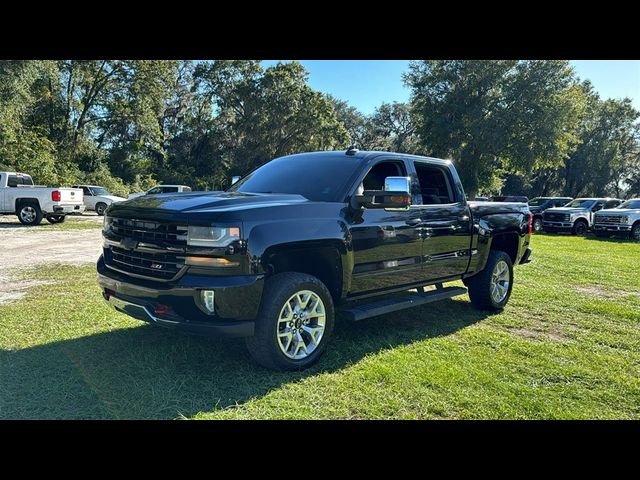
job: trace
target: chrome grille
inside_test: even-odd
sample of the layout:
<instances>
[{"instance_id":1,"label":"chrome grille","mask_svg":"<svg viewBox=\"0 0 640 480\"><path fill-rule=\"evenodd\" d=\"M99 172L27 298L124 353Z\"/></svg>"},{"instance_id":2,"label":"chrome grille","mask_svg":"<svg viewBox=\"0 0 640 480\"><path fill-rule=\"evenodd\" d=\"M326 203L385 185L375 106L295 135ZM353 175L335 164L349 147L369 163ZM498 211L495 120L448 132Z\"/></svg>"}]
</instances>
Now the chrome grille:
<instances>
[{"instance_id":1,"label":"chrome grille","mask_svg":"<svg viewBox=\"0 0 640 480\"><path fill-rule=\"evenodd\" d=\"M107 265L127 273L131 273L155 279L166 280L173 279L178 273L184 265L184 257L171 253L155 253L124 249L116 246L111 246L109 250L110 254L105 256Z\"/></svg>"},{"instance_id":2,"label":"chrome grille","mask_svg":"<svg viewBox=\"0 0 640 480\"><path fill-rule=\"evenodd\" d=\"M111 232L119 237L135 239L141 242L159 243L169 243L176 246L186 246L187 240L188 227L186 226L143 220L138 220L118 218L112 218Z\"/></svg>"},{"instance_id":3,"label":"chrome grille","mask_svg":"<svg viewBox=\"0 0 640 480\"><path fill-rule=\"evenodd\" d=\"M595 218L595 223L615 224L619 224L622 223L623 217L618 216L614 216L596 215Z\"/></svg>"}]
</instances>

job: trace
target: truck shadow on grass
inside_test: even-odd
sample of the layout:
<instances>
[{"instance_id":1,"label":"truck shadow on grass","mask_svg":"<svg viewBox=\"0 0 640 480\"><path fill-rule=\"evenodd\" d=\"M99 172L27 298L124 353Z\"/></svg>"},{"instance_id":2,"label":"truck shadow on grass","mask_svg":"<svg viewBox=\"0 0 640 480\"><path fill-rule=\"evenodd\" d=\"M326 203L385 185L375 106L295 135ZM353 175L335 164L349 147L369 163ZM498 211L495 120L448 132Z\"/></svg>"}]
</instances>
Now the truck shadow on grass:
<instances>
[{"instance_id":1,"label":"truck shadow on grass","mask_svg":"<svg viewBox=\"0 0 640 480\"><path fill-rule=\"evenodd\" d=\"M306 371L282 373L274 372L256 366L248 359L242 339L223 339L192 336L145 325L14 351L0 351L0 418L76 419L81 418L169 419L192 416L201 411L208 412L236 405L261 396L282 385L326 372L336 371L356 363L365 356L425 339L446 336L486 318L488 313L474 310L468 302L446 300L438 303L356 323L337 322L332 343L318 364Z\"/></svg>"}]
</instances>

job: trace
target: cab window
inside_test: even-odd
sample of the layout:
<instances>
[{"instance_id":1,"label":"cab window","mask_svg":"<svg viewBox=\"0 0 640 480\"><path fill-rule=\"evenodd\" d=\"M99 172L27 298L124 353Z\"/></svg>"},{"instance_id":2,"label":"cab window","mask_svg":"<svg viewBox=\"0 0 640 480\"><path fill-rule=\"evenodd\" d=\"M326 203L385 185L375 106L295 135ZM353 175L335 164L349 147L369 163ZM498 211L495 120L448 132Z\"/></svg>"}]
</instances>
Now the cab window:
<instances>
[{"instance_id":1,"label":"cab window","mask_svg":"<svg viewBox=\"0 0 640 480\"><path fill-rule=\"evenodd\" d=\"M414 164L416 171L419 188L419 194L414 196L422 205L445 204L454 203L455 201L452 189L448 177L443 169L426 163L416 161Z\"/></svg>"},{"instance_id":2,"label":"cab window","mask_svg":"<svg viewBox=\"0 0 640 480\"><path fill-rule=\"evenodd\" d=\"M162 193L162 191L159 187L155 187L151 189L146 193L149 194L157 194Z\"/></svg>"},{"instance_id":3,"label":"cab window","mask_svg":"<svg viewBox=\"0 0 640 480\"><path fill-rule=\"evenodd\" d=\"M163 187L162 189L162 193L173 193L178 192L178 187Z\"/></svg>"},{"instance_id":4,"label":"cab window","mask_svg":"<svg viewBox=\"0 0 640 480\"><path fill-rule=\"evenodd\" d=\"M618 200L610 200L606 202L605 203L604 208L606 209L613 208L617 207L621 202Z\"/></svg>"}]
</instances>

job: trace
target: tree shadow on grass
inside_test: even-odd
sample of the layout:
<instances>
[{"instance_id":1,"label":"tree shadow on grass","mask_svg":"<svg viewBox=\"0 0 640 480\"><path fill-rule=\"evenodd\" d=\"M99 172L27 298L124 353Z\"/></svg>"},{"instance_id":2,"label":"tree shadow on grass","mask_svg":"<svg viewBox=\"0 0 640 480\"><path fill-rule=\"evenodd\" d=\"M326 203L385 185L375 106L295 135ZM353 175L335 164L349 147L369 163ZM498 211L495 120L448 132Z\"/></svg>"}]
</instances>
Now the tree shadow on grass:
<instances>
[{"instance_id":1,"label":"tree shadow on grass","mask_svg":"<svg viewBox=\"0 0 640 480\"><path fill-rule=\"evenodd\" d=\"M125 329L13 351L0 351L0 418L77 419L96 418L159 419L189 417L201 411L210 411L242 403L265 394L281 385L325 372L335 371L357 362L366 355L424 339L445 336L484 319L489 314L473 309L468 302L446 300L441 302L355 323L338 319L331 344L319 363L306 371L282 373L270 371L254 365L246 354L243 340L202 337L178 333L147 325Z\"/></svg>"}]
</instances>

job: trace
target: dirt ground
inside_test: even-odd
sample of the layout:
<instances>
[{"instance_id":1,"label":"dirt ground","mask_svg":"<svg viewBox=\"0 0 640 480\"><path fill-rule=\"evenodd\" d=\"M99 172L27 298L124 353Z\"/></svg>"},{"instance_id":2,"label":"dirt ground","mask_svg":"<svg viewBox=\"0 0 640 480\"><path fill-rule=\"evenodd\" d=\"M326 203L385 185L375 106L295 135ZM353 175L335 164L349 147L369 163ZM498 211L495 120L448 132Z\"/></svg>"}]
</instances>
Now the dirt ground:
<instances>
[{"instance_id":1,"label":"dirt ground","mask_svg":"<svg viewBox=\"0 0 640 480\"><path fill-rule=\"evenodd\" d=\"M0 216L0 304L20 299L25 293L28 288L43 283L26 279L19 279L21 270L38 266L58 263L79 265L96 262L101 252L102 240L100 228L61 230L55 230L45 221L39 227L25 227L20 224L15 216ZM102 217L91 214L86 214L80 217L69 217L66 222L92 222L98 225L102 223Z\"/></svg>"}]
</instances>

